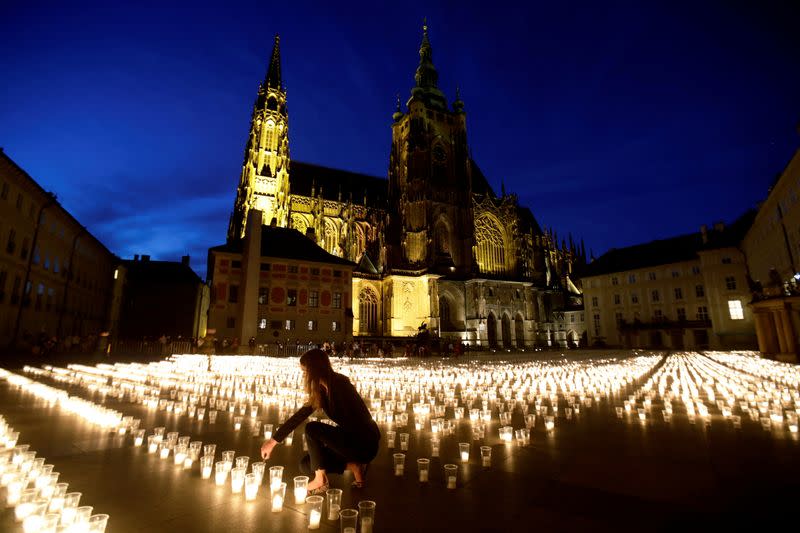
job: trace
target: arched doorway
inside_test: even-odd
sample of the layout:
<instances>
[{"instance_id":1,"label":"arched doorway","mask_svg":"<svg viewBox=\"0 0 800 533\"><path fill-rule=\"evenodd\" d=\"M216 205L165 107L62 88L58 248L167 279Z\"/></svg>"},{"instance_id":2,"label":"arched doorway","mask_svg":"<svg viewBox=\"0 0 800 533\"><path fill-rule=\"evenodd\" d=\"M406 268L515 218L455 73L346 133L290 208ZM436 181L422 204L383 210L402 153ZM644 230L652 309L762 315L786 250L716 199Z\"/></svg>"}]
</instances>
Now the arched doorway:
<instances>
[{"instance_id":1,"label":"arched doorway","mask_svg":"<svg viewBox=\"0 0 800 533\"><path fill-rule=\"evenodd\" d=\"M490 348L495 348L497 345L497 328L496 319L493 313L489 313L487 320L487 330L488 344Z\"/></svg>"},{"instance_id":2,"label":"arched doorway","mask_svg":"<svg viewBox=\"0 0 800 533\"><path fill-rule=\"evenodd\" d=\"M507 314L503 314L502 321L502 336L503 346L506 348L512 348L511 327L511 322L509 317Z\"/></svg>"},{"instance_id":3,"label":"arched doorway","mask_svg":"<svg viewBox=\"0 0 800 533\"><path fill-rule=\"evenodd\" d=\"M378 299L374 292L370 289L365 287L361 291L359 295L359 333L363 335L373 334L377 334Z\"/></svg>"},{"instance_id":4,"label":"arched doorway","mask_svg":"<svg viewBox=\"0 0 800 533\"><path fill-rule=\"evenodd\" d=\"M521 349L525 349L524 328L524 322L522 317L519 313L515 318L515 334L517 347Z\"/></svg>"},{"instance_id":5,"label":"arched doorway","mask_svg":"<svg viewBox=\"0 0 800 533\"><path fill-rule=\"evenodd\" d=\"M574 330L570 330L567 334L567 347L570 348L577 348L578 346L578 341L577 334Z\"/></svg>"}]
</instances>

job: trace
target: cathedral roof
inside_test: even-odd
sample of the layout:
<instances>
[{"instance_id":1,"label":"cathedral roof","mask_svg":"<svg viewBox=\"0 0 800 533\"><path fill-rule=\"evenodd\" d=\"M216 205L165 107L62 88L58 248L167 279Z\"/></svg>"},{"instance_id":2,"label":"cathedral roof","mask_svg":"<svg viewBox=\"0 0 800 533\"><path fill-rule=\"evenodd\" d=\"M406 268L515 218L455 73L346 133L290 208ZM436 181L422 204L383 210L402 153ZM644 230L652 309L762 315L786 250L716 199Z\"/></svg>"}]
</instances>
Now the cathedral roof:
<instances>
[{"instance_id":1,"label":"cathedral roof","mask_svg":"<svg viewBox=\"0 0 800 533\"><path fill-rule=\"evenodd\" d=\"M704 239L702 232L683 235L618 249L612 249L581 269L580 277L586 277L688 261L697 259L700 251L737 246L752 223L755 211L751 209L726 228L708 230Z\"/></svg>"},{"instance_id":2,"label":"cathedral roof","mask_svg":"<svg viewBox=\"0 0 800 533\"><path fill-rule=\"evenodd\" d=\"M517 213L520 224L520 230L525 233L533 232L534 234L539 235L543 233L537 221L529 208L519 206L521 207L517 207Z\"/></svg>"},{"instance_id":3,"label":"cathedral roof","mask_svg":"<svg viewBox=\"0 0 800 533\"><path fill-rule=\"evenodd\" d=\"M482 172L475 161L470 158L469 162L471 166L472 188L472 192L476 194L487 196L494 198L496 195L484 174Z\"/></svg>"},{"instance_id":4,"label":"cathedral roof","mask_svg":"<svg viewBox=\"0 0 800 533\"><path fill-rule=\"evenodd\" d=\"M262 226L261 237L261 256L282 258L323 263L330 263L355 267L354 263L350 261L333 255L327 252L313 241L295 229L267 226ZM241 238L222 245L210 248L209 251L237 254L243 253L245 239Z\"/></svg>"},{"instance_id":5,"label":"cathedral roof","mask_svg":"<svg viewBox=\"0 0 800 533\"><path fill-rule=\"evenodd\" d=\"M387 210L388 180L378 177L306 163L290 161L290 193L294 195L307 196L312 196L312 188L315 196L319 195L321 190L323 198L327 200L338 201L340 192L342 202L352 201L354 203L385 210Z\"/></svg>"}]
</instances>

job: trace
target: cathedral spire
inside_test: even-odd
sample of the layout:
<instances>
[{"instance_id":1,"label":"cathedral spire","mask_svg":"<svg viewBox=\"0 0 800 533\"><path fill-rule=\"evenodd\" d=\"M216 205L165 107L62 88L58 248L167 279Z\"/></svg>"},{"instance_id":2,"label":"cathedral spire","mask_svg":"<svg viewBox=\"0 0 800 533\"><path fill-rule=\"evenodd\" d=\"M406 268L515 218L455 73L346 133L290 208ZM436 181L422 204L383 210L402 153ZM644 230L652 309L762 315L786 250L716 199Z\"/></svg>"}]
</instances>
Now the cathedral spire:
<instances>
[{"instance_id":1,"label":"cathedral spire","mask_svg":"<svg viewBox=\"0 0 800 533\"><path fill-rule=\"evenodd\" d=\"M447 104L444 95L438 88L438 73L433 65L432 50L428 35L428 27L427 22L424 18L423 23L423 36L419 51L420 60L415 75L415 85L412 89L412 99L417 98L421 99L430 106L443 110L447 110Z\"/></svg>"},{"instance_id":2,"label":"cathedral spire","mask_svg":"<svg viewBox=\"0 0 800 533\"><path fill-rule=\"evenodd\" d=\"M280 38L278 34L276 34L274 40L274 44L269 66L265 80L265 85L280 90L282 81L281 76L280 46Z\"/></svg>"}]
</instances>

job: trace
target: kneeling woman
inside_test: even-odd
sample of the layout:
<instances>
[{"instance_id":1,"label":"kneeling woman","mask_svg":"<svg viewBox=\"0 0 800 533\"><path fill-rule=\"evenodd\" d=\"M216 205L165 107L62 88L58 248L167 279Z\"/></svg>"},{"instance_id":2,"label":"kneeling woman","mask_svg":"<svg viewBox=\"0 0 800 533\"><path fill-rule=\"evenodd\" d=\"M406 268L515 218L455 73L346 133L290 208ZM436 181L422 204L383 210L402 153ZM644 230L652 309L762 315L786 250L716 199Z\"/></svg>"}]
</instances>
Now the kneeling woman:
<instances>
[{"instance_id":1,"label":"kneeling woman","mask_svg":"<svg viewBox=\"0 0 800 533\"><path fill-rule=\"evenodd\" d=\"M264 459L269 458L275 446L287 436L318 408L322 408L329 418L336 423L336 427L320 422L309 422L305 428L308 455L304 462L308 461L315 478L308 485L309 494L323 493L328 487L327 473L342 473L346 468L354 474L353 487L364 487L367 466L377 454L380 437L380 431L360 395L347 377L333 371L327 354L317 348L305 353L300 359L308 402L278 429L273 438L262 443L261 454Z\"/></svg>"}]
</instances>

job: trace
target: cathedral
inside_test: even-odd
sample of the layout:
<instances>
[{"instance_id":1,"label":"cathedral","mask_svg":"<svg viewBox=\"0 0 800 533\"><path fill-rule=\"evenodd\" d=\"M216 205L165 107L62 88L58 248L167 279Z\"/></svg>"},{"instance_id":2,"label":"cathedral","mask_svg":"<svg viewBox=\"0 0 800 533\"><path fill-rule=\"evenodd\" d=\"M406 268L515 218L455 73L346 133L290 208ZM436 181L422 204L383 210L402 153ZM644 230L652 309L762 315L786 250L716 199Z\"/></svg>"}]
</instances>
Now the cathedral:
<instances>
[{"instance_id":1,"label":"cathedral","mask_svg":"<svg viewBox=\"0 0 800 533\"><path fill-rule=\"evenodd\" d=\"M496 193L472 157L467 138L465 104L458 93L451 104L438 86L438 73L434 66L428 28L424 26L414 84L404 108L399 99L391 120L392 140L387 179L298 162L290 160L289 115L281 73L280 40L276 35L268 69L255 100L234 207L229 222L228 243L245 237L249 210L261 211L263 223L300 231L329 253L357 264L352 281L352 335L364 337L407 337L417 334L421 326L442 339L482 347L517 349L552 346L578 346L585 331L581 291L569 279L574 269L586 263L584 244L558 238L554 232L543 230L529 209L519 205L516 194Z\"/></svg>"}]
</instances>

